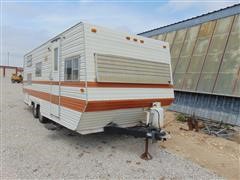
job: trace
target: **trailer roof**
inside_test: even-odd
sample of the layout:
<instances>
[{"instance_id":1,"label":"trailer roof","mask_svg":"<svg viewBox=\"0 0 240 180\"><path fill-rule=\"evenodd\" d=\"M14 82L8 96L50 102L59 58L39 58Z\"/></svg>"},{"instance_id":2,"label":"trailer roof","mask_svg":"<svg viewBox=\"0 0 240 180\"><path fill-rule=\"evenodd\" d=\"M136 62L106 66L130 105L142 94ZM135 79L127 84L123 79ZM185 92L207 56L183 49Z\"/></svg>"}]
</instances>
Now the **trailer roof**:
<instances>
[{"instance_id":1,"label":"trailer roof","mask_svg":"<svg viewBox=\"0 0 240 180\"><path fill-rule=\"evenodd\" d=\"M24 55L25 56L31 53L35 50L44 45L56 39L64 33L79 25L83 23L84 22L80 22L76 24L67 29L61 33L55 36L49 40L39 46L38 46Z\"/></svg>"},{"instance_id":2,"label":"trailer roof","mask_svg":"<svg viewBox=\"0 0 240 180\"><path fill-rule=\"evenodd\" d=\"M24 57L30 54L35 50L45 45L50 42L54 41L60 38L61 35L74 28L80 25L81 24L86 24L102 28L104 28L104 27L97 25L95 25L83 22L80 22L71 27L67 29L61 33L55 36L39 46L38 46L24 55ZM132 33L121 31L113 30L113 31L121 33L125 33L127 35L135 36L137 37L138 35ZM138 36L141 37L143 39L147 39L152 41L153 39L150 39L142 36ZM157 43L159 43L159 41L156 41L154 40ZM112 29L108 28L106 28L110 30Z\"/></svg>"}]
</instances>

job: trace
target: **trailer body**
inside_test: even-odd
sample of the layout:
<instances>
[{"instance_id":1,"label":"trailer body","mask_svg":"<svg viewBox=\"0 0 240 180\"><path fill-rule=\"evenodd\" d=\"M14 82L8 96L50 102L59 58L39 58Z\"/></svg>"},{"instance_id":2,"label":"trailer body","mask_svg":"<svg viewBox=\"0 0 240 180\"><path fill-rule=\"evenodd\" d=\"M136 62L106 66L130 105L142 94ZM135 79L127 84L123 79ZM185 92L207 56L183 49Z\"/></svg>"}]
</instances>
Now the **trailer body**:
<instances>
[{"instance_id":1,"label":"trailer body","mask_svg":"<svg viewBox=\"0 0 240 180\"><path fill-rule=\"evenodd\" d=\"M105 28L85 23L79 23L77 24L28 53L24 57L24 82L23 86L24 98L24 102L30 106L39 107L41 115L67 128L82 134L86 134L100 132L104 131L104 127L110 123L118 124L121 127L129 127L137 125L141 121L145 121L146 115L144 111L151 107L153 102L161 102L161 106L167 106L171 104L174 98L172 75L171 70L169 46L168 43Z\"/></svg>"}]
</instances>

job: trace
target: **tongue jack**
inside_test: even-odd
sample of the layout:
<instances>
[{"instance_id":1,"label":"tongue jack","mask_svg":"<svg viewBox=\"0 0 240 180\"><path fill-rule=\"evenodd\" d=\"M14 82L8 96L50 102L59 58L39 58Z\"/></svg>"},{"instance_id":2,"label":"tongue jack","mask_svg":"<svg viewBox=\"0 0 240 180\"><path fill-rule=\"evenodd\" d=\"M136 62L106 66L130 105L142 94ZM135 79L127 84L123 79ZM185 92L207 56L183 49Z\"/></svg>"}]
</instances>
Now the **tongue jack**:
<instances>
[{"instance_id":1,"label":"tongue jack","mask_svg":"<svg viewBox=\"0 0 240 180\"><path fill-rule=\"evenodd\" d=\"M148 149L149 141L147 137L145 140L145 151L141 156L140 155L141 159L146 160L151 160L152 158L151 154L148 152Z\"/></svg>"}]
</instances>

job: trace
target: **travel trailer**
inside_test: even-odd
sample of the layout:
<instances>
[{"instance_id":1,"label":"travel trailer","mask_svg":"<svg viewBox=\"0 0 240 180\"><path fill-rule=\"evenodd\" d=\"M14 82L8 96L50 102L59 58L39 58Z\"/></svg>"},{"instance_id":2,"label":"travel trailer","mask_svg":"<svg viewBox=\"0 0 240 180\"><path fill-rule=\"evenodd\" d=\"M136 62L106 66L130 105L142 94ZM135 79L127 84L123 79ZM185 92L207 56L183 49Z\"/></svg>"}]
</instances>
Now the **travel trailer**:
<instances>
[{"instance_id":1,"label":"travel trailer","mask_svg":"<svg viewBox=\"0 0 240 180\"><path fill-rule=\"evenodd\" d=\"M168 43L140 36L122 32L84 23L79 23L31 51L24 56L24 82L23 86L24 98L24 102L32 107L34 117L38 117L40 122L44 123L50 120L71 130L76 131L81 134L86 134L99 132L103 132L105 127L112 123L123 128L133 127L142 122L149 121L149 111L155 109L157 113L159 125L159 118L163 119L161 107L168 106L172 103L174 98L173 83L171 72L170 55Z\"/></svg>"}]
</instances>

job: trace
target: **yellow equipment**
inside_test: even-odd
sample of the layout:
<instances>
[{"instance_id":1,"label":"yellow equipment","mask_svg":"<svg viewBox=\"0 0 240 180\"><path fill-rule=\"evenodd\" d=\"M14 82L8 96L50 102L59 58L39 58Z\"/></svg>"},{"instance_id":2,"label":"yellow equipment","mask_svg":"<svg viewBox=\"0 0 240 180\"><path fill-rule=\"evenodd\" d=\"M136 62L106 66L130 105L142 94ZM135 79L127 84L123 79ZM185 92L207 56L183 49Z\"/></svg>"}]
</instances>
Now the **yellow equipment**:
<instances>
[{"instance_id":1,"label":"yellow equipment","mask_svg":"<svg viewBox=\"0 0 240 180\"><path fill-rule=\"evenodd\" d=\"M16 83L15 82L19 83L23 81L23 78L21 74L19 75L18 75L14 73L13 75L12 73L11 79L12 83Z\"/></svg>"}]
</instances>

